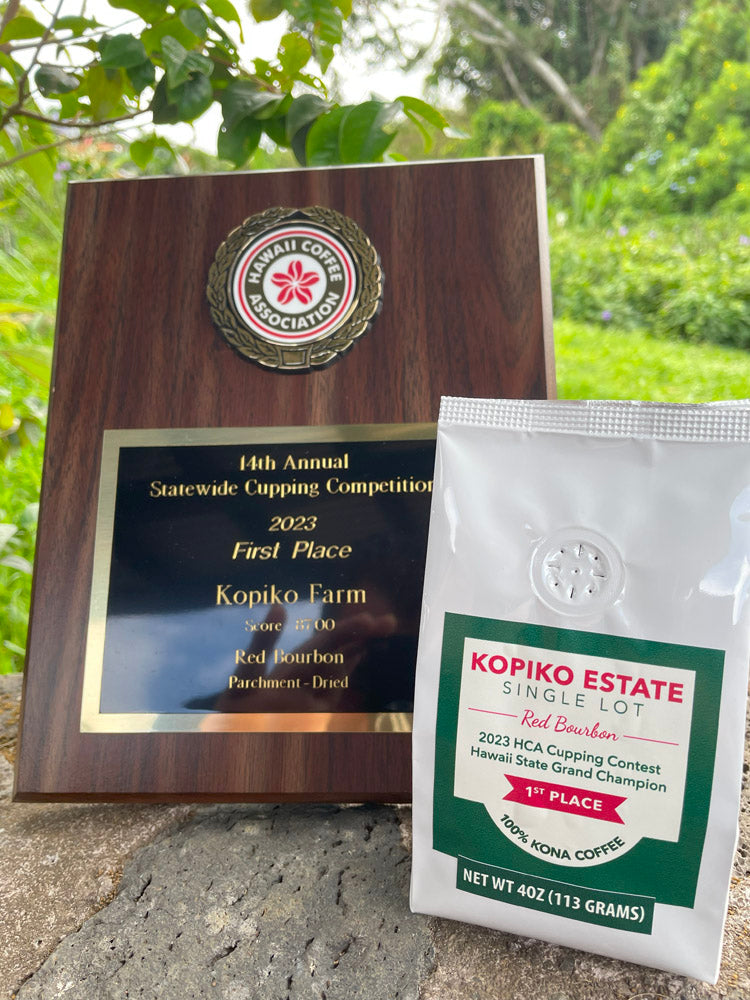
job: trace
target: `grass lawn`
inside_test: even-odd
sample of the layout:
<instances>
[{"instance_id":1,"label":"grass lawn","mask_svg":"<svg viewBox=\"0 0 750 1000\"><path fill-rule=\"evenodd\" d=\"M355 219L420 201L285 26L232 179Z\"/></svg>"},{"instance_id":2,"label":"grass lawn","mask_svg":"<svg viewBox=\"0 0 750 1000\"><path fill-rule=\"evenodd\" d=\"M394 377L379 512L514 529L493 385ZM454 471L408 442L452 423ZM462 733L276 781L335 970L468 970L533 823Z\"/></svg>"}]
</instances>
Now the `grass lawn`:
<instances>
[{"instance_id":1,"label":"grass lawn","mask_svg":"<svg viewBox=\"0 0 750 1000\"><path fill-rule=\"evenodd\" d=\"M572 399L603 398L656 400L691 402L750 397L750 353L707 345L660 340L643 333L632 332L624 333L607 327L582 325L559 319L555 326L558 390L558 397ZM41 443L11 455L3 467L0 482L0 532L3 523L13 525L17 529L0 554L0 673L22 669L31 578L21 567L24 560L32 561L36 513L43 448ZM2 560L10 555L12 565L2 565Z\"/></svg>"},{"instance_id":2,"label":"grass lawn","mask_svg":"<svg viewBox=\"0 0 750 1000\"><path fill-rule=\"evenodd\" d=\"M750 397L750 353L737 349L659 339L640 332L624 333L602 326L583 326L563 319L555 322L555 341L558 397L568 399L634 399L679 402L699 402Z\"/></svg>"}]
</instances>

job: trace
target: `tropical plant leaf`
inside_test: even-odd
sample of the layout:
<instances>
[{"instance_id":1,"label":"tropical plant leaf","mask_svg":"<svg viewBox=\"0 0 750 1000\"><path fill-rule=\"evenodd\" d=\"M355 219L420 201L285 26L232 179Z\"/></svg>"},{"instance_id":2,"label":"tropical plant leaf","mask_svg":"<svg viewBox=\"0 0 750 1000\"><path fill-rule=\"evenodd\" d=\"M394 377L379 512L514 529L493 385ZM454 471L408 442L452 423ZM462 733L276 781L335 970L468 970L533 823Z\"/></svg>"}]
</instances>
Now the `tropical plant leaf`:
<instances>
[{"instance_id":1,"label":"tropical plant leaf","mask_svg":"<svg viewBox=\"0 0 750 1000\"><path fill-rule=\"evenodd\" d=\"M224 124L219 131L217 146L217 153L220 158L230 161L237 167L243 166L258 147L262 131L262 126L259 121L251 118L245 118L237 121L231 128Z\"/></svg>"},{"instance_id":2,"label":"tropical plant leaf","mask_svg":"<svg viewBox=\"0 0 750 1000\"><path fill-rule=\"evenodd\" d=\"M339 134L339 153L342 163L379 162L394 137L394 133L385 132L383 126L392 121L400 105L371 100L362 104L348 108L340 123Z\"/></svg>"},{"instance_id":3,"label":"tropical plant leaf","mask_svg":"<svg viewBox=\"0 0 750 1000\"><path fill-rule=\"evenodd\" d=\"M16 554L12 554L0 559L0 565L26 573L31 575L33 570L31 563L28 560L21 556Z\"/></svg>"},{"instance_id":4,"label":"tropical plant leaf","mask_svg":"<svg viewBox=\"0 0 750 1000\"><path fill-rule=\"evenodd\" d=\"M100 44L101 66L107 69L121 68L126 69L138 66L147 59L147 54L144 46L140 39L128 34L121 34L116 36L103 39Z\"/></svg>"},{"instance_id":5,"label":"tropical plant leaf","mask_svg":"<svg viewBox=\"0 0 750 1000\"><path fill-rule=\"evenodd\" d=\"M285 0L250 0L250 11L254 19L259 22L272 20L279 16L286 8Z\"/></svg>"},{"instance_id":6,"label":"tropical plant leaf","mask_svg":"<svg viewBox=\"0 0 750 1000\"><path fill-rule=\"evenodd\" d=\"M45 345L22 344L3 347L0 351L11 363L25 372L43 387L48 389L50 381L51 358L52 354L51 348Z\"/></svg>"},{"instance_id":7,"label":"tropical plant leaf","mask_svg":"<svg viewBox=\"0 0 750 1000\"><path fill-rule=\"evenodd\" d=\"M181 9L178 15L180 20L186 28L194 34L197 38L201 40L205 39L208 31L209 23L208 19L200 8L188 6Z\"/></svg>"},{"instance_id":8,"label":"tropical plant leaf","mask_svg":"<svg viewBox=\"0 0 750 1000\"><path fill-rule=\"evenodd\" d=\"M307 133L305 150L307 166L319 166L336 164L341 162L339 148L339 132L342 120L350 109L348 106L334 108L316 119Z\"/></svg>"},{"instance_id":9,"label":"tropical plant leaf","mask_svg":"<svg viewBox=\"0 0 750 1000\"><path fill-rule=\"evenodd\" d=\"M0 552L4 549L10 539L19 531L15 525L7 523L0 523Z\"/></svg>"},{"instance_id":10,"label":"tropical plant leaf","mask_svg":"<svg viewBox=\"0 0 750 1000\"><path fill-rule=\"evenodd\" d=\"M206 5L212 12L216 16L228 22L234 22L241 27L240 17L236 9L229 0L206 0Z\"/></svg>"},{"instance_id":11,"label":"tropical plant leaf","mask_svg":"<svg viewBox=\"0 0 750 1000\"><path fill-rule=\"evenodd\" d=\"M287 112L286 119L286 126L287 138L290 143L301 129L312 124L318 118L329 110L331 105L316 94L305 94L293 100Z\"/></svg>"},{"instance_id":12,"label":"tropical plant leaf","mask_svg":"<svg viewBox=\"0 0 750 1000\"><path fill-rule=\"evenodd\" d=\"M220 99L223 112L224 126L231 131L235 124L244 119L271 117L283 99L283 96L259 87L253 80L242 79L234 82L225 89Z\"/></svg>"},{"instance_id":13,"label":"tropical plant leaf","mask_svg":"<svg viewBox=\"0 0 750 1000\"><path fill-rule=\"evenodd\" d=\"M1 43L38 37L42 37L46 30L45 26L31 17L24 15L18 15L11 19L5 27L0 38Z\"/></svg>"},{"instance_id":14,"label":"tropical plant leaf","mask_svg":"<svg viewBox=\"0 0 750 1000\"><path fill-rule=\"evenodd\" d=\"M45 97L72 92L77 89L80 83L79 79L61 68L56 66L43 64L39 66L34 77L36 85Z\"/></svg>"}]
</instances>

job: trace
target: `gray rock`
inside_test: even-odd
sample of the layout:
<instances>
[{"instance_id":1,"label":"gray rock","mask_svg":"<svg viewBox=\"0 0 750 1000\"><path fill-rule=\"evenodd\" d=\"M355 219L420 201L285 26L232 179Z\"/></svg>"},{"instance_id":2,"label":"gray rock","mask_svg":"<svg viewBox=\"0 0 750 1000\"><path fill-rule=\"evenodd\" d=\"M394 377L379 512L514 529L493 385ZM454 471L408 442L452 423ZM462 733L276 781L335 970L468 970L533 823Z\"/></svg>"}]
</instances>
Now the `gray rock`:
<instances>
[{"instance_id":1,"label":"gray rock","mask_svg":"<svg viewBox=\"0 0 750 1000\"><path fill-rule=\"evenodd\" d=\"M408 912L409 867L395 811L385 807L284 806L227 807L204 810L185 829L141 850L125 869L117 898L64 942L18 994L18 1000L154 998L169 1000L254 1000L258 998L344 1000L379 997L418 1000L418 985L432 967L432 942L427 919Z\"/></svg>"},{"instance_id":2,"label":"gray rock","mask_svg":"<svg viewBox=\"0 0 750 1000\"><path fill-rule=\"evenodd\" d=\"M191 813L188 806L140 806L40 803L10 803L22 674L0 676L0 999L12 997L22 981L32 974L65 936L79 928L84 921L115 898L125 861L137 848L153 840L165 830L173 829Z\"/></svg>"}]
</instances>

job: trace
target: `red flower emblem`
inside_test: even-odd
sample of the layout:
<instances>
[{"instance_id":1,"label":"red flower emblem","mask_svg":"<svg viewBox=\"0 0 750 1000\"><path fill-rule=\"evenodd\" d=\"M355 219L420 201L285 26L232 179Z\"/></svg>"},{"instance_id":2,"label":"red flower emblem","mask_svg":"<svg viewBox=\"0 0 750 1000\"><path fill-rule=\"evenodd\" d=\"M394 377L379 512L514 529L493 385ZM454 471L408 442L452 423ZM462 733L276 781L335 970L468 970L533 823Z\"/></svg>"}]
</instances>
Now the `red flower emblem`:
<instances>
[{"instance_id":1,"label":"red flower emblem","mask_svg":"<svg viewBox=\"0 0 750 1000\"><path fill-rule=\"evenodd\" d=\"M286 273L280 272L273 274L271 280L281 290L278 296L278 302L282 305L289 303L295 297L304 304L309 304L312 300L312 295L308 288L319 281L319 276L314 272L303 272L302 263L298 260L292 260Z\"/></svg>"}]
</instances>

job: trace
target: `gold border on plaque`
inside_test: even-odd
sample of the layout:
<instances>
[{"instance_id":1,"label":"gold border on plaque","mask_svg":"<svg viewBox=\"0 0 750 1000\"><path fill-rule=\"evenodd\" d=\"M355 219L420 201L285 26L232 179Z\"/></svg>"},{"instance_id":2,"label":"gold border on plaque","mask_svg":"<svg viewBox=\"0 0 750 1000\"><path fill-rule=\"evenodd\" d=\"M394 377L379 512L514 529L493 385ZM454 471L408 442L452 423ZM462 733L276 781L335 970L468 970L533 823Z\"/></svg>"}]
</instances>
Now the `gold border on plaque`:
<instances>
[{"instance_id":1,"label":"gold border on plaque","mask_svg":"<svg viewBox=\"0 0 750 1000\"><path fill-rule=\"evenodd\" d=\"M411 732L413 714L401 712L365 713L231 713L227 712L157 713L104 713L100 711L105 638L114 528L119 451L121 447L220 445L299 444L315 442L430 440L435 438L437 425L430 423L378 424L308 427L160 429L104 430L103 439L90 606L84 670L80 731L86 733L201 732L296 733L362 732L367 733Z\"/></svg>"},{"instance_id":2,"label":"gold border on plaque","mask_svg":"<svg viewBox=\"0 0 750 1000\"><path fill-rule=\"evenodd\" d=\"M366 332L380 308L383 290L383 276L377 252L370 240L355 221L328 207L312 206L304 208L272 207L247 219L228 235L217 251L209 272L207 295L213 322L226 341L244 356L266 368L289 371L304 371L329 365L342 355ZM356 288L353 302L331 331L307 343L285 345L266 339L247 325L236 308L231 287L237 263L245 249L260 235L295 219L310 222L327 231L341 243L351 256L356 270Z\"/></svg>"}]
</instances>

